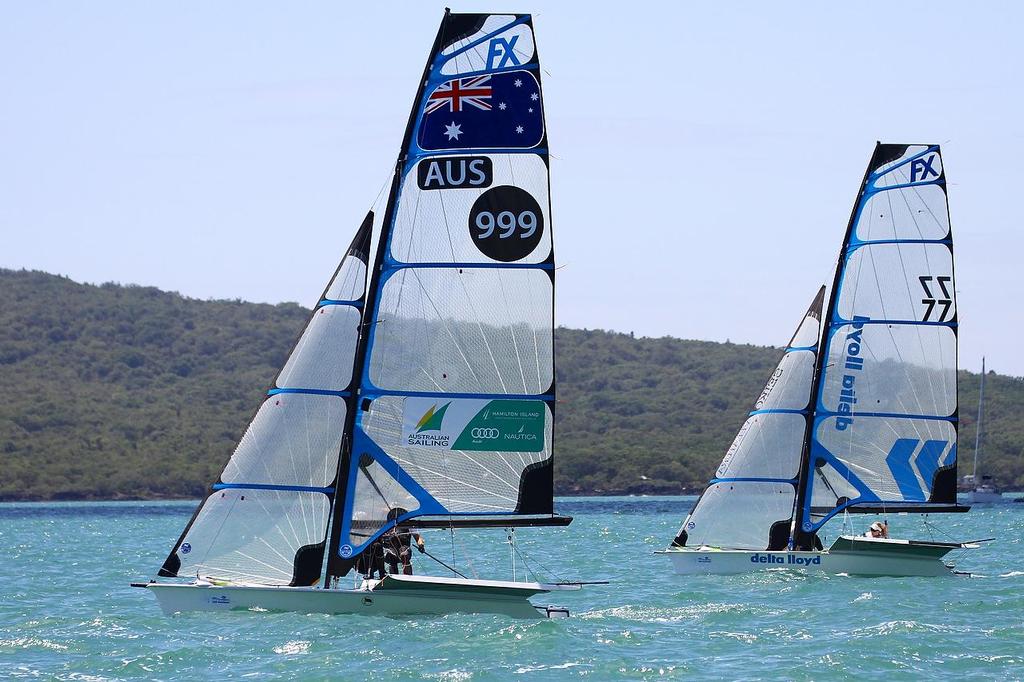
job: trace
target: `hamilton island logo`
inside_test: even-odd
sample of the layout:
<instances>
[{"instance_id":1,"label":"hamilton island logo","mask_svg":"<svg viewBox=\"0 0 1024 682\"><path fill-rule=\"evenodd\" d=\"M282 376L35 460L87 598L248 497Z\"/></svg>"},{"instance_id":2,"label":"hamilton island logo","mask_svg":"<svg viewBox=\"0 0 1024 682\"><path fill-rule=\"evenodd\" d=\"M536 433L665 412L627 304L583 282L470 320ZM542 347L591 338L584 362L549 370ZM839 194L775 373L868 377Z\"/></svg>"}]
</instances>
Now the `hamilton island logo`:
<instances>
[{"instance_id":1,"label":"hamilton island logo","mask_svg":"<svg viewBox=\"0 0 1024 682\"><path fill-rule=\"evenodd\" d=\"M191 552L192 548L190 544L191 543L186 542L181 545L180 549L183 554L187 554Z\"/></svg>"},{"instance_id":2,"label":"hamilton island logo","mask_svg":"<svg viewBox=\"0 0 1024 682\"><path fill-rule=\"evenodd\" d=\"M421 417L416 424L414 433L409 434L406 445L449 447L451 439L450 434L442 433L443 419L451 402L447 402L439 408L437 404L432 405Z\"/></svg>"}]
</instances>

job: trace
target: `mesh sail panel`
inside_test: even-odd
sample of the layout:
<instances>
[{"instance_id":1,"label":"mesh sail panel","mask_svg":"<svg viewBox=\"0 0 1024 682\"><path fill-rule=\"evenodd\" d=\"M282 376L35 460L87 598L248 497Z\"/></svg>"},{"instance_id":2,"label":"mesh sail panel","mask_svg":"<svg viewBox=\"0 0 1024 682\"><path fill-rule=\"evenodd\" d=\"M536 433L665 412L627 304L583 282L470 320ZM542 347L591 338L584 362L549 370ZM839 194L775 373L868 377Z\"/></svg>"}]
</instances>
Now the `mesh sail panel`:
<instances>
[{"instance_id":1,"label":"mesh sail panel","mask_svg":"<svg viewBox=\"0 0 1024 682\"><path fill-rule=\"evenodd\" d=\"M226 489L214 492L206 500L176 549L176 555L180 563L177 575L206 578L210 577L272 585L289 584L294 580L296 558L302 548L324 543L330 502L324 494L287 491Z\"/></svg>"},{"instance_id":2,"label":"mesh sail panel","mask_svg":"<svg viewBox=\"0 0 1024 682\"><path fill-rule=\"evenodd\" d=\"M371 356L370 379L379 388L411 391L501 394L541 394L553 381L552 317L552 283L547 271L531 269L512 270L500 269L404 268L388 279L383 288Z\"/></svg>"},{"instance_id":3,"label":"mesh sail panel","mask_svg":"<svg viewBox=\"0 0 1024 682\"><path fill-rule=\"evenodd\" d=\"M277 394L267 398L257 413L224 470L220 479L225 483L319 487L328 486L335 476L345 420L346 402L341 398L333 396L298 394Z\"/></svg>"},{"instance_id":4,"label":"mesh sail panel","mask_svg":"<svg viewBox=\"0 0 1024 682\"><path fill-rule=\"evenodd\" d=\"M352 376L353 362L361 317L359 309L346 305L323 305L317 309L277 379L277 384L279 388L297 387L320 390L343 391L348 387Z\"/></svg>"},{"instance_id":5,"label":"mesh sail panel","mask_svg":"<svg viewBox=\"0 0 1024 682\"><path fill-rule=\"evenodd\" d=\"M704 546L733 549L764 550L769 548L769 533L776 522L785 527L787 537L795 499L795 489L792 484L782 483L734 481L714 483L705 490L683 527L688 536L687 545L693 547Z\"/></svg>"},{"instance_id":6,"label":"mesh sail panel","mask_svg":"<svg viewBox=\"0 0 1024 682\"><path fill-rule=\"evenodd\" d=\"M710 484L684 522L675 542L689 546L704 545L758 550L783 548L788 542L801 460L810 410L810 400L824 291L822 287L818 292L797 328L781 360L754 403L754 407L733 441Z\"/></svg>"},{"instance_id":7,"label":"mesh sail panel","mask_svg":"<svg viewBox=\"0 0 1024 682\"><path fill-rule=\"evenodd\" d=\"M769 413L750 416L738 433L716 473L716 478L748 478L795 479L798 473L806 426L806 416L798 413Z\"/></svg>"},{"instance_id":8,"label":"mesh sail panel","mask_svg":"<svg viewBox=\"0 0 1024 682\"><path fill-rule=\"evenodd\" d=\"M807 478L802 528L810 532L847 506L857 504L955 502L957 394L957 319L952 244L946 201L946 185L940 150L937 146L878 145L870 164L845 240L827 319L824 356L810 449L814 475Z\"/></svg>"},{"instance_id":9,"label":"mesh sail panel","mask_svg":"<svg viewBox=\"0 0 1024 682\"><path fill-rule=\"evenodd\" d=\"M389 202L368 297L368 341L358 390L352 455L347 463L348 484L344 506L335 517L341 526L336 555L348 561L394 523L418 516L467 515L552 513L553 306L554 276L547 151L540 69L529 15L445 14L414 105ZM359 461L381 468L369 476Z\"/></svg>"}]
</instances>

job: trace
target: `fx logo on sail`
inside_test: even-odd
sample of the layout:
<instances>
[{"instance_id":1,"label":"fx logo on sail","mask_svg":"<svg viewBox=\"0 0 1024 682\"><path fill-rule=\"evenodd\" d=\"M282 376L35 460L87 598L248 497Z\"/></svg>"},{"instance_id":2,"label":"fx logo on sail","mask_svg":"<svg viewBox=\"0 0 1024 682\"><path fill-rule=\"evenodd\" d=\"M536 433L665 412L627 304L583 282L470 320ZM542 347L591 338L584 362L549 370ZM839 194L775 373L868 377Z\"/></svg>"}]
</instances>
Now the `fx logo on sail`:
<instances>
[{"instance_id":1,"label":"fx logo on sail","mask_svg":"<svg viewBox=\"0 0 1024 682\"><path fill-rule=\"evenodd\" d=\"M493 38L489 42L487 61L487 69L503 68L507 65L513 66L517 66L521 63L516 55L514 51L516 42L520 36L514 35L508 40L501 38Z\"/></svg>"},{"instance_id":2,"label":"fx logo on sail","mask_svg":"<svg viewBox=\"0 0 1024 682\"><path fill-rule=\"evenodd\" d=\"M934 163L938 158L937 154L932 154L927 156L915 159L911 163L911 172L910 183L921 181L925 181L930 179L939 177L939 172L934 167Z\"/></svg>"}]
</instances>

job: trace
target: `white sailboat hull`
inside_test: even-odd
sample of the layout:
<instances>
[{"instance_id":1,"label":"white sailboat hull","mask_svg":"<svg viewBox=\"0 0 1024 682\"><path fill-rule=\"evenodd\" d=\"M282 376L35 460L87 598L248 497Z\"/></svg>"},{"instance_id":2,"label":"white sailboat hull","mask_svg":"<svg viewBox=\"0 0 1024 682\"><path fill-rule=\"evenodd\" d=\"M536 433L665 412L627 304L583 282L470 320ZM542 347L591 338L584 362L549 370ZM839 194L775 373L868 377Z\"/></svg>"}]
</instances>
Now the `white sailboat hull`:
<instances>
[{"instance_id":1,"label":"white sailboat hull","mask_svg":"<svg viewBox=\"0 0 1024 682\"><path fill-rule=\"evenodd\" d=\"M698 548L674 547L658 552L669 557L677 574L684 575L712 574L717 575L752 573L774 570L796 570L813 573L858 575L865 576L955 576L952 565L944 562L943 558L951 549L974 546L945 543L932 543L847 536L841 536L829 549L818 551L762 551L732 550L702 547Z\"/></svg>"},{"instance_id":2,"label":"white sailboat hull","mask_svg":"<svg viewBox=\"0 0 1024 682\"><path fill-rule=\"evenodd\" d=\"M1000 504L1008 501L999 491L991 489L976 489L967 493L967 503L971 505L980 504Z\"/></svg>"},{"instance_id":3,"label":"white sailboat hull","mask_svg":"<svg viewBox=\"0 0 1024 682\"><path fill-rule=\"evenodd\" d=\"M296 587L280 586L154 583L141 584L154 593L162 610L168 615L191 611L224 611L239 610L342 614L356 613L391 616L414 615L442 615L452 613L492 613L518 618L565 617L569 611L560 607L534 606L528 599L533 595L561 589L578 589L578 586L414 576L389 576L380 581L364 581L361 587L353 589L324 589L317 587Z\"/></svg>"}]
</instances>

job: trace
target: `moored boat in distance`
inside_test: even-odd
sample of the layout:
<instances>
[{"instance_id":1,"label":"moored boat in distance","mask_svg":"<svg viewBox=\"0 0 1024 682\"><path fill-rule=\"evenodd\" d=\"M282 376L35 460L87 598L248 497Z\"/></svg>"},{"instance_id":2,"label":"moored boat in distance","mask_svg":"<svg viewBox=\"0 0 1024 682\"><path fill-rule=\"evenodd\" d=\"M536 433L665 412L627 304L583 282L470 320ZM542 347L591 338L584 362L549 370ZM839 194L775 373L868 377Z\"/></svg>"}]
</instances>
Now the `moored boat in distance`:
<instances>
[{"instance_id":1,"label":"moored boat in distance","mask_svg":"<svg viewBox=\"0 0 1024 682\"><path fill-rule=\"evenodd\" d=\"M973 469L972 474L964 476L963 483L966 488L966 500L968 504L1000 504L1008 501L996 486L990 475L982 475L979 481L978 472L978 465L983 437L984 395L986 374L984 357L983 356L980 380L979 401L976 425Z\"/></svg>"},{"instance_id":2,"label":"moored boat in distance","mask_svg":"<svg viewBox=\"0 0 1024 682\"><path fill-rule=\"evenodd\" d=\"M823 526L838 515L965 512L970 508L957 504L957 332L952 243L940 146L878 144L869 163L846 231L828 302L823 309L824 287L820 289L713 478L685 520L672 545L664 551L678 574L741 573L777 568L864 575L952 576L954 567L944 560L952 550L978 547L977 543L890 539L882 529L873 538L843 532L827 549L820 540Z\"/></svg>"},{"instance_id":3,"label":"moored boat in distance","mask_svg":"<svg viewBox=\"0 0 1024 682\"><path fill-rule=\"evenodd\" d=\"M381 219L370 210L285 363L221 475L191 519L154 580L134 584L152 591L166 612L237 609L398 615L482 612L529 618L568 615L563 607L534 606L528 599L549 592L580 589L581 582L516 579L515 527L564 526L572 520L553 509L553 412L555 405L553 330L554 259L549 194L548 154L539 64L530 15L452 14L446 11L421 79ZM467 528L505 528L512 559L512 581L471 578L455 567L455 532ZM452 533L452 559L440 559L420 542L419 530L442 527ZM410 575L411 556L417 556L417 574L429 558L446 576ZM386 574L384 556L396 563Z\"/></svg>"}]
</instances>

